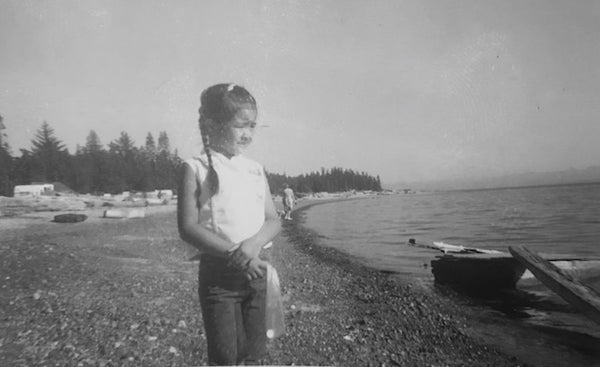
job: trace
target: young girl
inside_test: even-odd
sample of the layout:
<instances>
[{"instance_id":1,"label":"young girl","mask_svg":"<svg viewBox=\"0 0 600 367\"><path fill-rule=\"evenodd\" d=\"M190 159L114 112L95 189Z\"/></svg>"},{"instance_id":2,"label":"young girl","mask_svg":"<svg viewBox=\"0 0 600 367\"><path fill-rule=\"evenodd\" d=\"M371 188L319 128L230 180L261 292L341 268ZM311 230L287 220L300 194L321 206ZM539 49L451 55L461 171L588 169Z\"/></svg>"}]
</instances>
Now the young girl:
<instances>
[{"instance_id":1,"label":"young girl","mask_svg":"<svg viewBox=\"0 0 600 367\"><path fill-rule=\"evenodd\" d=\"M185 162L181 179L178 203L178 224L181 238L202 252L199 273L199 294L207 341L208 357L210 365L256 364L266 351L265 302L266 281L264 276L267 268L268 248L280 229L280 224L263 168L260 164L242 156L241 152L251 143L256 125L257 109L255 98L244 88L234 84L218 84L208 88L202 93L199 124L204 146L203 154Z\"/></svg>"}]
</instances>

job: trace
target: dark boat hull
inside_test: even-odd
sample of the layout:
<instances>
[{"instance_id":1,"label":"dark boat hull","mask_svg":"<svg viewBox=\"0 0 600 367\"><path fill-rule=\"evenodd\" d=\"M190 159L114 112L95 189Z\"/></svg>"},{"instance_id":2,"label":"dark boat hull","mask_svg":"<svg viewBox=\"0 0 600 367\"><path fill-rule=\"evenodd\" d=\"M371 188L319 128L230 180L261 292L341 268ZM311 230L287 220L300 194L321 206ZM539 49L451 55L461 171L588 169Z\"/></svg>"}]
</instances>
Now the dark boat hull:
<instances>
[{"instance_id":1,"label":"dark boat hull","mask_svg":"<svg viewBox=\"0 0 600 367\"><path fill-rule=\"evenodd\" d=\"M448 285L470 291L488 291L500 289L514 289L516 284L526 270L525 266L520 263L508 253L506 254L470 254L466 255L454 254L441 256L431 261L433 275L436 283Z\"/></svg>"}]
</instances>

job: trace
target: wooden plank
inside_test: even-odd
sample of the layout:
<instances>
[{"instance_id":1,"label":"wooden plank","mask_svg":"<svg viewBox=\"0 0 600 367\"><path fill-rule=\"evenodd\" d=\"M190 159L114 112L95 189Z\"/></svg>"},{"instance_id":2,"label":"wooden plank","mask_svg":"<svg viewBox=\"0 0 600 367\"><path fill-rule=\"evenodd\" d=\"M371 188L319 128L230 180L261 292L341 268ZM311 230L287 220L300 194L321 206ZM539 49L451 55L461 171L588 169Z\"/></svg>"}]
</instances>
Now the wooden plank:
<instances>
[{"instance_id":1,"label":"wooden plank","mask_svg":"<svg viewBox=\"0 0 600 367\"><path fill-rule=\"evenodd\" d=\"M509 247L509 251L516 259L527 267L534 275L539 280L549 288L568 302L585 315L600 325L600 294L593 289L585 285L572 276L562 271L556 266L549 262L530 250L523 246Z\"/></svg>"}]
</instances>

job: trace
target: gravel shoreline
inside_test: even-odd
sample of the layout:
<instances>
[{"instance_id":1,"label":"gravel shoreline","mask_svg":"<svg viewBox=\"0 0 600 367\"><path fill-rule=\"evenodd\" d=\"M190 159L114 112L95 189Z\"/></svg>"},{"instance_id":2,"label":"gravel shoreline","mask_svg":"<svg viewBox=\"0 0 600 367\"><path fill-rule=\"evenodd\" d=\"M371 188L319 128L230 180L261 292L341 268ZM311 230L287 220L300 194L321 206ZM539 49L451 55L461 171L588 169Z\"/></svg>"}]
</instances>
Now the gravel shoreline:
<instances>
[{"instance_id":1,"label":"gravel shoreline","mask_svg":"<svg viewBox=\"0 0 600 367\"><path fill-rule=\"evenodd\" d=\"M407 280L401 281L391 275L367 268L336 250L318 245L318 235L302 225L309 204L294 212L294 221L284 223L282 237L273 251L274 262L280 273L286 309L287 335L275 341L269 362L276 364L315 365L410 366L521 366L526 365L515 358L476 342L463 331L468 321L456 306L445 300L427 293Z\"/></svg>"},{"instance_id":2,"label":"gravel shoreline","mask_svg":"<svg viewBox=\"0 0 600 367\"><path fill-rule=\"evenodd\" d=\"M117 220L101 219L92 211L87 222L71 224L50 223L48 216L2 219L3 236L0 241L0 366L193 366L206 364L205 344L197 295L197 263L186 260L194 254L178 237L173 207L152 210L144 219ZM286 221L272 251L273 262L280 275L286 315L287 335L270 342L268 358L263 362L271 365L448 366L471 365L514 366L525 365L518 360L476 342L463 331L467 321L449 302L421 291L409 283L399 282L387 274L368 269L336 251L318 245L318 236L302 226L305 207L294 212L295 221Z\"/></svg>"}]
</instances>

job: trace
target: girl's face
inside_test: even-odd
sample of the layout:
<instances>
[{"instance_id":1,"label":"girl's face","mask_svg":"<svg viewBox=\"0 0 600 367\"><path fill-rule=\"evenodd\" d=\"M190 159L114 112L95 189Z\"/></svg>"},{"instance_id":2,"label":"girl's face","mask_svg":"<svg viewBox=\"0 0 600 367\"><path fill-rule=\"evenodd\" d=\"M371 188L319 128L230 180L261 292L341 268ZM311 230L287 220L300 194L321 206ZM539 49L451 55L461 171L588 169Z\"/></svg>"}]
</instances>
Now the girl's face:
<instances>
[{"instance_id":1,"label":"girl's face","mask_svg":"<svg viewBox=\"0 0 600 367\"><path fill-rule=\"evenodd\" d=\"M239 154L249 146L252 141L256 125L257 112L255 108L251 106L247 106L239 109L233 119L225 123L215 125L215 133L211 138L211 148L229 157L234 156Z\"/></svg>"}]
</instances>

